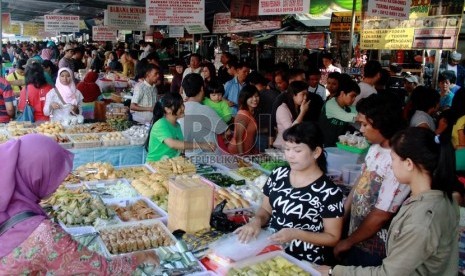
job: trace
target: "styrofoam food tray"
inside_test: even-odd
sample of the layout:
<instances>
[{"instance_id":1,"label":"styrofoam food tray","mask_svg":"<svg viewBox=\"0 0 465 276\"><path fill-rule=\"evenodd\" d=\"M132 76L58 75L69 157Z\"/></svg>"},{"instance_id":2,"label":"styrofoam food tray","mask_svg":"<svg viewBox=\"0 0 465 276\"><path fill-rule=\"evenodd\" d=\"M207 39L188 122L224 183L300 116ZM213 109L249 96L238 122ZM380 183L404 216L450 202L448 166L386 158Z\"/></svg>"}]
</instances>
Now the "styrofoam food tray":
<instances>
[{"instance_id":1,"label":"styrofoam food tray","mask_svg":"<svg viewBox=\"0 0 465 276\"><path fill-rule=\"evenodd\" d=\"M166 223L168 218L168 214L162 209L152 201L145 197L135 197L137 198L125 199L106 199L104 198L102 199L106 206L110 208L110 205L118 205L124 207L135 204L137 201L141 200L145 202L149 208L153 209L160 217L152 219L148 219L133 221L123 221L116 213L116 216L120 219L123 224L135 222L145 221L152 220L159 220L165 223Z\"/></svg>"},{"instance_id":2,"label":"styrofoam food tray","mask_svg":"<svg viewBox=\"0 0 465 276\"><path fill-rule=\"evenodd\" d=\"M147 221L130 222L123 224L105 226L101 227L97 227L97 231L100 232L104 230L111 230L128 228L133 226L146 225L158 225L162 231L163 231L169 236L173 243L172 245L175 245L177 240L176 239L162 222L158 220L145 220ZM133 252L124 253L118 254L111 254L107 247L105 243L102 238L102 241L105 245L104 249L106 254L111 257L124 256L122 255L132 254ZM155 247L151 249L143 250L144 251L150 251L154 252Z\"/></svg>"}]
</instances>

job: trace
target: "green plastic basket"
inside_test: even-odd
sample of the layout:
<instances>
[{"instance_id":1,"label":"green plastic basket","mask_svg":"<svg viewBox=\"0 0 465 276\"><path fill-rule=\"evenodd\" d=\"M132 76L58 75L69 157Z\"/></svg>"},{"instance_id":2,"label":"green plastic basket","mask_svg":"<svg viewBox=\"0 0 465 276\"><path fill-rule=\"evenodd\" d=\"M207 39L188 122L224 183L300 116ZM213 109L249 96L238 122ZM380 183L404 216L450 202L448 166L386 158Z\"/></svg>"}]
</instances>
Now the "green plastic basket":
<instances>
[{"instance_id":1,"label":"green plastic basket","mask_svg":"<svg viewBox=\"0 0 465 276\"><path fill-rule=\"evenodd\" d=\"M354 153L361 154L368 152L369 147L364 148L360 148L347 145L343 144L339 142L336 142L337 148L339 148L346 151Z\"/></svg>"}]
</instances>

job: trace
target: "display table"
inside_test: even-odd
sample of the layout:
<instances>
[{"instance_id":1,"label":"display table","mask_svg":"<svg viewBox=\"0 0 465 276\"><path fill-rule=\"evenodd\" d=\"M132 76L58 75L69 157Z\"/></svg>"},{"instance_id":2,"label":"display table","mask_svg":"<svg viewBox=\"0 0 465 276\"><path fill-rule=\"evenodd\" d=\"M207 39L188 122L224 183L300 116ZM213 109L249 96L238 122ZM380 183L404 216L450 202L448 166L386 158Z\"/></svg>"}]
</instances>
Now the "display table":
<instances>
[{"instance_id":1,"label":"display table","mask_svg":"<svg viewBox=\"0 0 465 276\"><path fill-rule=\"evenodd\" d=\"M137 146L127 145L129 146L109 147L103 147L80 149L71 149L69 150L75 154L74 158L73 169L90 162L109 162L114 166L133 165L137 165L145 163L146 157L146 152L143 146Z\"/></svg>"}]
</instances>

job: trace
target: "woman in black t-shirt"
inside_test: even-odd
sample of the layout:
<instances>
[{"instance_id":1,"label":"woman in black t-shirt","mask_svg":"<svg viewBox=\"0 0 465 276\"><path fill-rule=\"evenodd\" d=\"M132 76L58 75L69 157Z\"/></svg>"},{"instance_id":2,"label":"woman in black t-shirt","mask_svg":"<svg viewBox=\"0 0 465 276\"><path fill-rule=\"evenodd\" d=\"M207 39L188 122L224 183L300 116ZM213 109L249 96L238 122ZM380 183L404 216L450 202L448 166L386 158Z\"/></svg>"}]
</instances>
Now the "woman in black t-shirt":
<instances>
[{"instance_id":1,"label":"woman in black t-shirt","mask_svg":"<svg viewBox=\"0 0 465 276\"><path fill-rule=\"evenodd\" d=\"M324 263L323 254L323 246L335 246L340 239L343 221L343 192L325 175L327 165L323 147L321 132L315 124L306 122L297 124L286 130L283 135L285 143L285 157L290 166L277 168L272 173L263 189L264 197L263 202L254 219L244 226L236 230L240 241L247 242L258 235L262 226L268 225L278 232L269 237L275 242L284 244L289 243L286 252L299 259L320 264Z\"/></svg>"}]
</instances>

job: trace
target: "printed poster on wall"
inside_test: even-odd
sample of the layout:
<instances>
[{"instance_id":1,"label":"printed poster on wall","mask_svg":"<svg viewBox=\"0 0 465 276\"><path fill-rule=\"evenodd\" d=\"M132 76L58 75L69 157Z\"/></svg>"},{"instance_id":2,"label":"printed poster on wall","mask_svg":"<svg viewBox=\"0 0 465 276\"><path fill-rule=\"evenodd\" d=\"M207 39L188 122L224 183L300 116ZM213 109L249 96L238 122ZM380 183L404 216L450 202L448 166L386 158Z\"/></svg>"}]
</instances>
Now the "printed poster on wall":
<instances>
[{"instance_id":1,"label":"printed poster on wall","mask_svg":"<svg viewBox=\"0 0 465 276\"><path fill-rule=\"evenodd\" d=\"M451 50L456 48L459 33L462 20L463 1L451 0L412 0L409 17L407 20L373 17L369 16L365 13L362 14L363 18L361 37L361 49L382 49L399 50L422 49L436 49Z\"/></svg>"},{"instance_id":2,"label":"printed poster on wall","mask_svg":"<svg viewBox=\"0 0 465 276\"><path fill-rule=\"evenodd\" d=\"M104 13L106 25L112 26L118 29L123 30L147 30L146 19L146 7L128 6L108 5L105 13Z\"/></svg>"},{"instance_id":3,"label":"printed poster on wall","mask_svg":"<svg viewBox=\"0 0 465 276\"><path fill-rule=\"evenodd\" d=\"M116 29L111 26L93 26L92 29L92 39L95 41L116 41L117 37L117 29Z\"/></svg>"},{"instance_id":4,"label":"printed poster on wall","mask_svg":"<svg viewBox=\"0 0 465 276\"><path fill-rule=\"evenodd\" d=\"M46 31L50 31L50 32L54 31L61 32L79 32L80 21L79 20L79 16L67 15L59 15L47 14L49 15L44 15L45 32Z\"/></svg>"},{"instance_id":5,"label":"printed poster on wall","mask_svg":"<svg viewBox=\"0 0 465 276\"><path fill-rule=\"evenodd\" d=\"M304 13L308 13L310 6L310 0L259 0L258 14L261 16L264 15L274 15L289 14Z\"/></svg>"},{"instance_id":6,"label":"printed poster on wall","mask_svg":"<svg viewBox=\"0 0 465 276\"><path fill-rule=\"evenodd\" d=\"M38 37L39 35L39 31L45 27L42 25L37 24L33 23L24 22L23 25L23 36L27 36Z\"/></svg>"},{"instance_id":7,"label":"printed poster on wall","mask_svg":"<svg viewBox=\"0 0 465 276\"><path fill-rule=\"evenodd\" d=\"M146 25L181 25L185 26L194 25L205 25L205 0L188 0L178 1L156 0L146 0Z\"/></svg>"},{"instance_id":8,"label":"printed poster on wall","mask_svg":"<svg viewBox=\"0 0 465 276\"><path fill-rule=\"evenodd\" d=\"M172 38L180 38L184 37L184 26L168 26L169 37Z\"/></svg>"}]
</instances>

